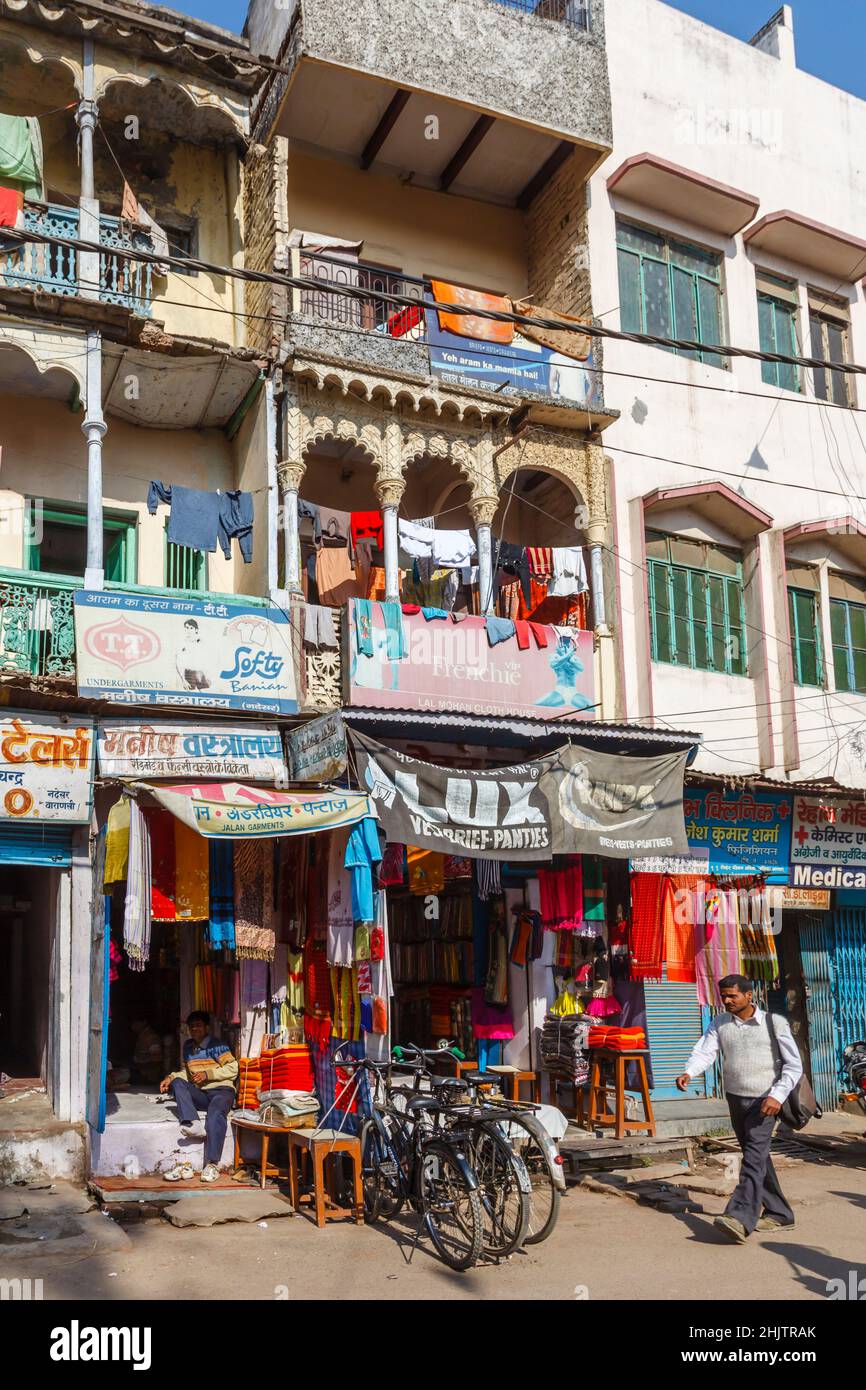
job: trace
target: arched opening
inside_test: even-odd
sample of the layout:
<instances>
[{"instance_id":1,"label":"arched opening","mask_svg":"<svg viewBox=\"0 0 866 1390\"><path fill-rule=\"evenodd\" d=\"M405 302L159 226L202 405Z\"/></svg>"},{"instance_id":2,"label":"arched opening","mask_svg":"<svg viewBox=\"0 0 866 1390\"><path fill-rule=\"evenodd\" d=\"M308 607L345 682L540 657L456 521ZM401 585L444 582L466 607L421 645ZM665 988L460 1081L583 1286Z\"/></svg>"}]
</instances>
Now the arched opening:
<instances>
[{"instance_id":1,"label":"arched opening","mask_svg":"<svg viewBox=\"0 0 866 1390\"><path fill-rule=\"evenodd\" d=\"M370 545L356 546L351 529L352 514L378 513L379 505L375 490L376 470L371 455L357 443L328 435L318 439L304 451L305 472L299 491L299 532L302 587L310 602L330 607L339 607L350 597L366 597L371 584L382 586L384 578L384 560L381 535L375 534Z\"/></svg>"},{"instance_id":2,"label":"arched opening","mask_svg":"<svg viewBox=\"0 0 866 1390\"><path fill-rule=\"evenodd\" d=\"M508 477L500 490L500 504L493 522L493 535L510 544L545 547L568 548L584 543L584 530L587 519L585 503L577 490L556 475L539 469L519 469Z\"/></svg>"},{"instance_id":3,"label":"arched opening","mask_svg":"<svg viewBox=\"0 0 866 1390\"><path fill-rule=\"evenodd\" d=\"M472 529L472 519L468 504L471 494L471 485L455 463L450 459L423 454L416 457L409 466L406 475L406 487L400 508L400 515L408 520L432 518L439 529L457 530Z\"/></svg>"}]
</instances>

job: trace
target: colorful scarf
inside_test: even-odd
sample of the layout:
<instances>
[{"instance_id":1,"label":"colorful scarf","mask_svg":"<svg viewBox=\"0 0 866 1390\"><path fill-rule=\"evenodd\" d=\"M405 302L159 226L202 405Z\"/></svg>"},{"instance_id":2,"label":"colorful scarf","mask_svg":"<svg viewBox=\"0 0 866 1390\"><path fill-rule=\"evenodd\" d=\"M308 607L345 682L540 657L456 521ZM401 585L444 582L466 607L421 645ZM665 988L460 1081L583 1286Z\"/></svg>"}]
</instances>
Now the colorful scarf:
<instances>
[{"instance_id":1,"label":"colorful scarf","mask_svg":"<svg viewBox=\"0 0 866 1390\"><path fill-rule=\"evenodd\" d=\"M169 811L159 808L146 808L144 814L149 832L151 849L152 891L152 920L176 921L176 875L174 818Z\"/></svg>"},{"instance_id":2,"label":"colorful scarf","mask_svg":"<svg viewBox=\"0 0 866 1390\"><path fill-rule=\"evenodd\" d=\"M355 969L350 968L330 967L330 979L333 1002L332 1021L334 1035L356 1042L360 1037L360 1000Z\"/></svg>"},{"instance_id":3,"label":"colorful scarf","mask_svg":"<svg viewBox=\"0 0 866 1390\"><path fill-rule=\"evenodd\" d=\"M602 934L605 920L605 906L603 864L600 858L593 856L584 856L583 861L583 920L579 929L582 936L589 937L596 937Z\"/></svg>"},{"instance_id":4,"label":"colorful scarf","mask_svg":"<svg viewBox=\"0 0 866 1390\"><path fill-rule=\"evenodd\" d=\"M227 948L234 951L236 947L235 928L233 847L230 839L211 839L205 842L208 847L210 882L209 891L210 907L208 931L209 942L213 949Z\"/></svg>"},{"instance_id":5,"label":"colorful scarf","mask_svg":"<svg viewBox=\"0 0 866 1390\"><path fill-rule=\"evenodd\" d=\"M176 914L178 919L186 919L198 921L207 920L210 914L209 893L209 841L179 819L174 818L176 877Z\"/></svg>"},{"instance_id":6,"label":"colorful scarf","mask_svg":"<svg viewBox=\"0 0 866 1390\"><path fill-rule=\"evenodd\" d=\"M381 887L394 886L402 886L406 880L405 857L405 845L398 843L390 843L385 848L379 871L379 883Z\"/></svg>"},{"instance_id":7,"label":"colorful scarf","mask_svg":"<svg viewBox=\"0 0 866 1390\"><path fill-rule=\"evenodd\" d=\"M695 983L695 913L694 909L695 895L702 880L700 876L678 875L667 877L662 907L663 929L663 946L667 980L672 982Z\"/></svg>"},{"instance_id":8,"label":"colorful scarf","mask_svg":"<svg viewBox=\"0 0 866 1390\"><path fill-rule=\"evenodd\" d=\"M698 1002L703 1006L718 1008L722 1005L717 982L728 975L742 973L739 933L738 908L738 896L736 890L724 892L711 883L704 893L696 896L695 959Z\"/></svg>"},{"instance_id":9,"label":"colorful scarf","mask_svg":"<svg viewBox=\"0 0 866 1390\"><path fill-rule=\"evenodd\" d=\"M273 864L271 846L266 842L264 846L237 840L234 846L234 885L236 950L239 959L273 961L275 952L275 935L273 927Z\"/></svg>"},{"instance_id":10,"label":"colorful scarf","mask_svg":"<svg viewBox=\"0 0 866 1390\"><path fill-rule=\"evenodd\" d=\"M475 867L477 894L482 901L486 901L502 892L500 865L498 860L475 860Z\"/></svg>"},{"instance_id":11,"label":"colorful scarf","mask_svg":"<svg viewBox=\"0 0 866 1390\"><path fill-rule=\"evenodd\" d=\"M107 824L105 864L103 887L126 879L129 845L130 809L130 799L126 796L122 796L109 812Z\"/></svg>"},{"instance_id":12,"label":"colorful scarf","mask_svg":"<svg viewBox=\"0 0 866 1390\"><path fill-rule=\"evenodd\" d=\"M565 970L570 973L575 973L584 959L580 950L578 933L573 931L561 931L556 934L554 946L554 965L559 969Z\"/></svg>"},{"instance_id":13,"label":"colorful scarf","mask_svg":"<svg viewBox=\"0 0 866 1390\"><path fill-rule=\"evenodd\" d=\"M124 946L132 971L143 971L149 959L152 912L151 847L148 824L137 802L133 800L130 805L128 863L124 915Z\"/></svg>"},{"instance_id":14,"label":"colorful scarf","mask_svg":"<svg viewBox=\"0 0 866 1390\"><path fill-rule=\"evenodd\" d=\"M582 860L576 856L562 869L538 869L541 918L546 931L579 931L583 921L583 879Z\"/></svg>"},{"instance_id":15,"label":"colorful scarf","mask_svg":"<svg viewBox=\"0 0 866 1390\"><path fill-rule=\"evenodd\" d=\"M330 977L324 942L316 941L311 935L306 941L303 954L304 966L304 1030L307 1041L319 1051L327 1047L332 1031Z\"/></svg>"},{"instance_id":16,"label":"colorful scarf","mask_svg":"<svg viewBox=\"0 0 866 1390\"><path fill-rule=\"evenodd\" d=\"M666 885L664 876L646 873L636 873L631 876L631 913L629 929L629 938L632 978L660 980L662 975L663 929L662 912L662 895Z\"/></svg>"}]
</instances>

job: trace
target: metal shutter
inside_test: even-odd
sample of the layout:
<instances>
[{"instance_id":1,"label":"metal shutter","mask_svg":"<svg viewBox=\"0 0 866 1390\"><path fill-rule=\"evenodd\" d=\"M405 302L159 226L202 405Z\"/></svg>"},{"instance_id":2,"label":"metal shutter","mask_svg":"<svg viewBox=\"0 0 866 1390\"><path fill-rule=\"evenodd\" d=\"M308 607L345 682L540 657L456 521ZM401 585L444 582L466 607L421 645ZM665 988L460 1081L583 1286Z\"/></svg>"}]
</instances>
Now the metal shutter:
<instances>
[{"instance_id":1,"label":"metal shutter","mask_svg":"<svg viewBox=\"0 0 866 1390\"><path fill-rule=\"evenodd\" d=\"M71 863L73 825L31 824L22 825L0 824L0 864L13 864L56 867L68 867Z\"/></svg>"},{"instance_id":2,"label":"metal shutter","mask_svg":"<svg viewBox=\"0 0 866 1390\"><path fill-rule=\"evenodd\" d=\"M704 1030L702 1010L697 1000L694 984L663 981L659 982L644 982L647 1024L647 1034L652 1066L654 1098L673 1099L703 1098L708 1094L706 1077L695 1078L685 1093L675 1087L676 1077L682 1074L687 1059Z\"/></svg>"},{"instance_id":3,"label":"metal shutter","mask_svg":"<svg viewBox=\"0 0 866 1390\"><path fill-rule=\"evenodd\" d=\"M832 928L828 920L830 914L810 914L800 925L800 941L801 961L805 987L808 1037L813 1089L817 1100L823 1109L831 1110L837 1108L839 1088L837 1074L836 1037L833 978L833 965L831 957Z\"/></svg>"},{"instance_id":4,"label":"metal shutter","mask_svg":"<svg viewBox=\"0 0 866 1390\"><path fill-rule=\"evenodd\" d=\"M857 909L837 909L834 915L834 988L837 1064L841 1080L842 1054L846 1046L853 1042L866 1039L866 910Z\"/></svg>"}]
</instances>

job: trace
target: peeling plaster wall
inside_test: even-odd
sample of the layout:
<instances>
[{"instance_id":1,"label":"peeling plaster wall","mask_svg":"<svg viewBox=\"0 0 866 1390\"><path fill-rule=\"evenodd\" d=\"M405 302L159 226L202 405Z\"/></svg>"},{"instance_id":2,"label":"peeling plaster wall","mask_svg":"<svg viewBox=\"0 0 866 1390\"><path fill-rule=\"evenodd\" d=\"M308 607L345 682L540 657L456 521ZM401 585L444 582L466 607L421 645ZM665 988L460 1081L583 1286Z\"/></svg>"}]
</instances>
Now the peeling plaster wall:
<instances>
[{"instance_id":1,"label":"peeling plaster wall","mask_svg":"<svg viewBox=\"0 0 866 1390\"><path fill-rule=\"evenodd\" d=\"M154 517L148 513L146 503L149 480L155 479L208 490L237 487L233 448L220 431L158 431L141 429L110 417L103 445L103 493L104 507L137 516L138 556L137 584L162 587L164 580L164 526L169 510L161 506ZM85 506L87 453L79 415L72 415L64 402L0 396L0 417L4 422L2 458L0 462L0 498L7 509L16 510L25 496ZM233 592L235 556L227 562L219 549L208 557L209 590L228 593ZM3 563L14 564L16 560L6 558L7 544L3 542Z\"/></svg>"},{"instance_id":2,"label":"peeling plaster wall","mask_svg":"<svg viewBox=\"0 0 866 1390\"><path fill-rule=\"evenodd\" d=\"M604 147L611 144L611 122L604 38L604 0L593 0L593 31L588 34L559 22L539 20L488 0L355 0L348 23L346 11L331 0L299 0L301 11L300 55L375 75L393 83L431 92ZM275 56L288 30L295 7L275 11L271 0L253 0L248 26L256 48Z\"/></svg>"},{"instance_id":3,"label":"peeling plaster wall","mask_svg":"<svg viewBox=\"0 0 866 1390\"><path fill-rule=\"evenodd\" d=\"M246 565L235 542L232 546L234 573L234 592L260 596L268 595L268 494L264 490L267 486L267 392L263 388L243 422L234 441L236 487L254 494L253 562Z\"/></svg>"}]
</instances>

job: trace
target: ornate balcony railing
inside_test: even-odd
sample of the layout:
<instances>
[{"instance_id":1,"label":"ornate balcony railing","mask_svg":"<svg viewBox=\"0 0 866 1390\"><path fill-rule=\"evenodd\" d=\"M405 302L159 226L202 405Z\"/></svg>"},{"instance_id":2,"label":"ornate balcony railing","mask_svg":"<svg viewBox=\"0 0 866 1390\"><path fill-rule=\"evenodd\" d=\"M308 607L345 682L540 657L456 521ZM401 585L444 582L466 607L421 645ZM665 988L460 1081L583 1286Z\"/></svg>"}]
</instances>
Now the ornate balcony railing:
<instances>
[{"instance_id":1,"label":"ornate balcony railing","mask_svg":"<svg viewBox=\"0 0 866 1390\"><path fill-rule=\"evenodd\" d=\"M31 576L12 577L7 571L0 574L0 673L75 680L75 647L73 593L81 585L78 580Z\"/></svg>"},{"instance_id":2,"label":"ornate balcony railing","mask_svg":"<svg viewBox=\"0 0 866 1390\"><path fill-rule=\"evenodd\" d=\"M321 288L300 289L296 303L302 316L312 318L336 328L375 333L404 341L424 342L427 338L423 301L432 299L429 284L423 280L331 254L301 251L299 262L299 274L320 284ZM380 295L386 295L417 300L417 307L387 303ZM341 291L348 286L358 290L357 294L349 295Z\"/></svg>"},{"instance_id":3,"label":"ornate balcony railing","mask_svg":"<svg viewBox=\"0 0 866 1390\"><path fill-rule=\"evenodd\" d=\"M120 254L124 248L152 250L152 243L146 233L126 230L116 217L100 216L100 243L103 248L99 260L99 299L103 302L123 306L142 318L151 315L153 266L133 261ZM34 290L60 296L81 296L83 292L78 270L78 254L73 248L49 243L4 243L0 230L0 284L15 288ZM28 202L23 211L23 228L58 238L73 239L79 237L79 214L77 208Z\"/></svg>"}]
</instances>

